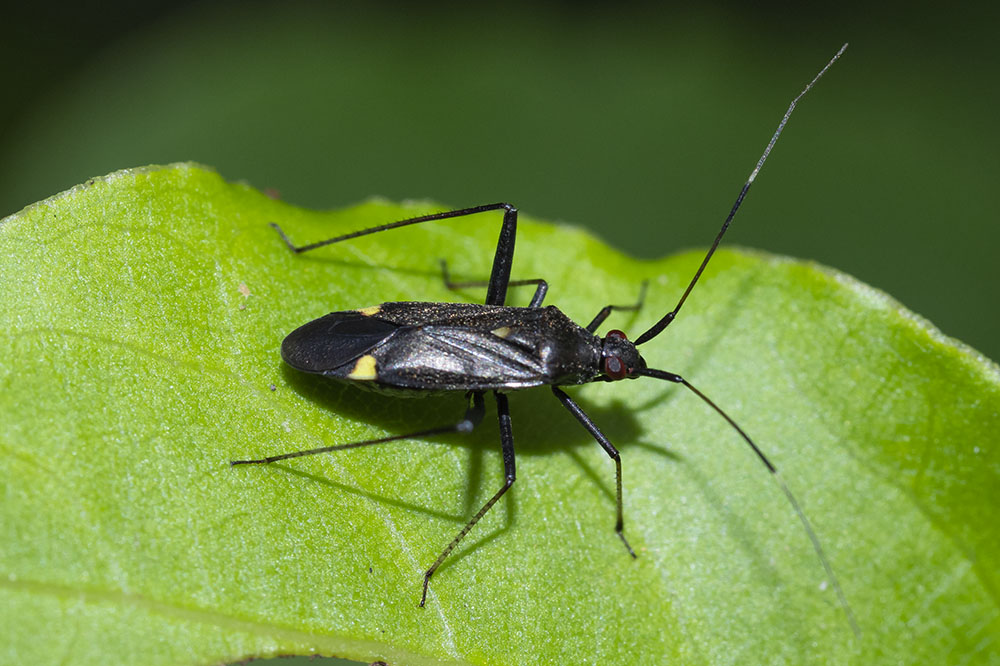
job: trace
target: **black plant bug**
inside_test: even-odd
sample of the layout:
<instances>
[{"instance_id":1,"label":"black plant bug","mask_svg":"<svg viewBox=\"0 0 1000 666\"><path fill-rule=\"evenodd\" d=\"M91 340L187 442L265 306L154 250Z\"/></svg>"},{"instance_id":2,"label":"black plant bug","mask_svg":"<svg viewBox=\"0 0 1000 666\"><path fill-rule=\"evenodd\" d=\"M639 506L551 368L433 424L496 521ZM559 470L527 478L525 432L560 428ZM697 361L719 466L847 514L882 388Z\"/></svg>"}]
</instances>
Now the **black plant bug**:
<instances>
[{"instance_id":1,"label":"black plant bug","mask_svg":"<svg viewBox=\"0 0 1000 666\"><path fill-rule=\"evenodd\" d=\"M545 385L612 458L616 469L616 531L632 558L635 554L623 532L621 457L615 447L561 386L650 377L683 385L725 419L753 451L782 489L802 524L832 584L853 631L859 633L855 619L816 534L797 501L769 459L741 427L710 398L678 374L648 367L636 347L655 338L673 321L705 269L798 102L845 51L846 43L790 104L696 272L674 308L631 343L622 331L610 330L602 339L594 333L613 310L638 310L643 300L645 285L636 304L605 306L585 328L576 324L554 306L541 306L548 287L544 279L510 280L516 232L517 209L508 203L495 203L406 219L297 247L277 224L272 224L292 252L301 253L357 237L414 224L467 216L489 211L503 211L503 220L489 281L452 283L443 264L444 279L449 288L486 286L485 305L418 302L399 302L328 314L302 326L285 337L281 350L284 361L296 370L402 396L452 391L466 392L470 403L463 419L452 425L366 441L321 447L257 459L232 461L231 465L268 463L303 456L449 432L469 432L482 420L485 410L484 393L492 390L497 404L505 482L449 543L425 572L420 607L425 605L429 580L451 551L515 482L515 459L510 415L506 392ZM510 285L535 285L535 292L527 307L505 306L507 290Z\"/></svg>"}]
</instances>

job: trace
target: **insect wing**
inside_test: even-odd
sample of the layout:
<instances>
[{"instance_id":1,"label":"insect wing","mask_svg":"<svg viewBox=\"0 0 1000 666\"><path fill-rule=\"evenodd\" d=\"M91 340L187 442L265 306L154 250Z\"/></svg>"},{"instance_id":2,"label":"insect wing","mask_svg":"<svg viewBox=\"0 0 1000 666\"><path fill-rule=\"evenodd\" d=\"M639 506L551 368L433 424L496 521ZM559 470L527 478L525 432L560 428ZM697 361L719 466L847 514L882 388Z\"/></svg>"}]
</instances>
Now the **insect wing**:
<instances>
[{"instance_id":1,"label":"insect wing","mask_svg":"<svg viewBox=\"0 0 1000 666\"><path fill-rule=\"evenodd\" d=\"M390 318L397 323L420 320L424 325L402 327L388 343L380 345L370 352L376 362L377 382L382 385L419 390L469 390L516 389L549 384L574 384L592 380L600 355L600 343L597 338L574 323L555 307L525 308L462 304L386 303L376 316Z\"/></svg>"},{"instance_id":2,"label":"insect wing","mask_svg":"<svg viewBox=\"0 0 1000 666\"><path fill-rule=\"evenodd\" d=\"M482 390L536 386L546 382L546 364L533 347L498 335L497 331L460 326L432 326L402 328L392 339L392 344L382 345L370 352L375 361L376 381L380 384L397 388L420 390ZM499 333L508 333L503 328Z\"/></svg>"},{"instance_id":3,"label":"insect wing","mask_svg":"<svg viewBox=\"0 0 1000 666\"><path fill-rule=\"evenodd\" d=\"M393 337L401 329L399 325L367 315L360 311L345 311L332 313L303 325L288 335L283 341L281 351L284 361L298 370L311 373L328 373L352 362Z\"/></svg>"}]
</instances>

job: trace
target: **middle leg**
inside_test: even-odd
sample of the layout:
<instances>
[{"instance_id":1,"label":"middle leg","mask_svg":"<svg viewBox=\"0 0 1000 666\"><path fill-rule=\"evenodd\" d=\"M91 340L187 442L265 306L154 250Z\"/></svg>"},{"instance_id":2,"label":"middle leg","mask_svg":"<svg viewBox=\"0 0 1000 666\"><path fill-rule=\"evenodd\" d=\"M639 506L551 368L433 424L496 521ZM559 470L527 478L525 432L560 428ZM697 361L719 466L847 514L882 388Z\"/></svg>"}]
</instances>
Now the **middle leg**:
<instances>
[{"instance_id":1,"label":"middle leg","mask_svg":"<svg viewBox=\"0 0 1000 666\"><path fill-rule=\"evenodd\" d=\"M504 485L484 505L447 546L425 573L422 597L419 605L424 608L430 579L437 569L465 536L506 492L513 484L516 478L515 461L511 421L507 396L498 392L494 392L497 405L502 454L505 474Z\"/></svg>"},{"instance_id":2,"label":"middle leg","mask_svg":"<svg viewBox=\"0 0 1000 666\"><path fill-rule=\"evenodd\" d=\"M524 279L509 281L508 286L517 286L536 285L536 290L528 306L529 307L540 307L543 300L547 292L548 284L544 279L538 278L534 279ZM456 282L451 280L450 274L445 260L441 258L440 262L443 280L446 287L450 290L455 290L463 288L488 287L490 282L486 280L480 280Z\"/></svg>"}]
</instances>

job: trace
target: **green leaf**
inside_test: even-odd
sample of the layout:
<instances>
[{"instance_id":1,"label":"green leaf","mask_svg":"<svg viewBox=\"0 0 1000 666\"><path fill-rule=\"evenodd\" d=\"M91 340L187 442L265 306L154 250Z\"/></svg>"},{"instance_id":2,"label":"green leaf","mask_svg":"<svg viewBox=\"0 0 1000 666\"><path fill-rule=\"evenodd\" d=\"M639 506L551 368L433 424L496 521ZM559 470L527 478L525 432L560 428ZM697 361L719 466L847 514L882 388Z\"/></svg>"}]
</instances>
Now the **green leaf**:
<instances>
[{"instance_id":1,"label":"green leaf","mask_svg":"<svg viewBox=\"0 0 1000 666\"><path fill-rule=\"evenodd\" d=\"M765 469L727 424L682 387L646 379L569 389L622 452L627 534L640 557L632 561L614 534L614 464L544 388L511 395L519 480L434 576L426 609L417 608L424 569L502 481L497 428L491 415L473 435L411 440L256 467L230 468L230 460L413 431L457 421L466 405L461 395L406 400L372 394L293 372L280 362L279 342L293 328L324 313L396 300L482 301L482 289L451 293L441 284L439 257L463 280L487 276L499 223L489 215L398 230L295 256L266 224L278 220L296 241L305 242L432 210L434 205L373 202L333 213L299 210L198 166L179 165L119 172L46 200L0 222L0 480L3 490L0 565L0 663L206 664L280 654L319 654L403 664L646 663L996 663L1000 542L1000 374L995 366L878 292L828 268L752 252L720 251L674 325L641 349L651 366L681 373L735 417L778 466L816 530L863 632L857 640L794 511ZM520 226L514 276L549 280L549 302L585 323L605 304L632 302L644 278L651 282L641 313L614 313L606 325L638 334L672 306L702 257L698 251L655 262L632 261L575 229L525 221ZM532 290L521 287L510 300L525 305Z\"/></svg>"}]
</instances>

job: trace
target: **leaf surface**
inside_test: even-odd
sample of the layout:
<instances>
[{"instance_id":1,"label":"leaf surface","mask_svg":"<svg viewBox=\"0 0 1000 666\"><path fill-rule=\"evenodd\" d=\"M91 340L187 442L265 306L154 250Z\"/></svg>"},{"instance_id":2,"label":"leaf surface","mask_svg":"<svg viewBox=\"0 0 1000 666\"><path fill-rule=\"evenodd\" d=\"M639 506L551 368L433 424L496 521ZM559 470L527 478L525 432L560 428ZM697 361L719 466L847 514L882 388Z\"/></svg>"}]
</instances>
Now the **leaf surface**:
<instances>
[{"instance_id":1,"label":"leaf surface","mask_svg":"<svg viewBox=\"0 0 1000 666\"><path fill-rule=\"evenodd\" d=\"M778 466L822 541L863 633L856 639L794 511L758 460L729 427L683 387L643 380L568 389L623 453L627 535L640 557L631 560L614 534L614 464L544 388L511 395L519 480L433 577L427 608L418 608L423 571L503 480L494 411L472 435L403 441L257 467L231 468L227 461L419 430L456 421L465 409L462 395L407 400L375 395L284 368L278 351L284 334L325 313L397 300L482 301L482 290L447 291L436 261L445 258L457 279L484 279L490 266L500 216L420 225L295 256L266 224L276 220L300 244L436 209L433 205L372 202L332 213L300 210L191 164L118 171L0 220L0 483L3 489L0 564L0 663L86 663L206 664L282 654L320 654L397 664L652 663L993 663L997 660L1000 480L998 368L882 294L830 269L750 251L720 251L675 324L641 349L650 366L681 373L733 415ZM605 325L637 335L672 306L702 257L697 251L654 262L635 262L573 228L521 221L513 277L548 279L549 301L583 324L607 303L629 303L647 278L650 294L641 313L614 313ZM526 305L531 288L513 289L509 303Z\"/></svg>"}]
</instances>

